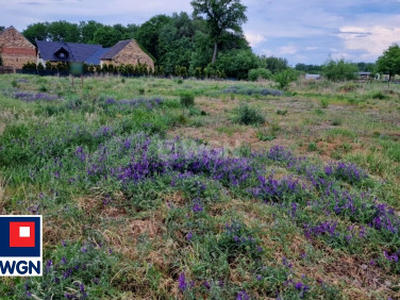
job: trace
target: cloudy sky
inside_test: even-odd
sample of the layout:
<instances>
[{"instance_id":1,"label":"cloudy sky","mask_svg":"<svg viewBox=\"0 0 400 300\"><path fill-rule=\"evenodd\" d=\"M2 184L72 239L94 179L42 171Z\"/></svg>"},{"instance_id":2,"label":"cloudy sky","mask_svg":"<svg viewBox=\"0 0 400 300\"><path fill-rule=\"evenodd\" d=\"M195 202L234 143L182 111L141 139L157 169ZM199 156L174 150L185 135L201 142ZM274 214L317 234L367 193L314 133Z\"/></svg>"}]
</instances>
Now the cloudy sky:
<instances>
[{"instance_id":1,"label":"cloudy sky","mask_svg":"<svg viewBox=\"0 0 400 300\"><path fill-rule=\"evenodd\" d=\"M357 62L361 61L372 62L389 46L393 43L400 43L400 0L259 0L242 0L243 4L247 6L248 21L243 27L247 38L256 53L269 56L286 57L291 65L301 62L309 64L321 64L330 58L337 59L344 58L350 61ZM29 24L37 22L65 20L71 22L93 20L110 25L120 23L125 25L130 23L141 24L156 14L169 14L182 11L191 12L190 0L112 0L0 0L1 14L0 25L8 27L12 25L22 32Z\"/></svg>"}]
</instances>

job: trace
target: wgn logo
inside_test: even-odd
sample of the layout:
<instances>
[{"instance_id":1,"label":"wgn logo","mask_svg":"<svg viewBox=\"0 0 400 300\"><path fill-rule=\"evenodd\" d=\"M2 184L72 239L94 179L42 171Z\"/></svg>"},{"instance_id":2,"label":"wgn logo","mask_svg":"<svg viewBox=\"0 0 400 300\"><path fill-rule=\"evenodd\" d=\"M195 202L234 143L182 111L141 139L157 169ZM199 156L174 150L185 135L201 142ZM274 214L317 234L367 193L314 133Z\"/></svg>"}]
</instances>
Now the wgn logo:
<instances>
[{"instance_id":1,"label":"wgn logo","mask_svg":"<svg viewBox=\"0 0 400 300\"><path fill-rule=\"evenodd\" d=\"M42 276L42 216L0 216L0 276Z\"/></svg>"}]
</instances>

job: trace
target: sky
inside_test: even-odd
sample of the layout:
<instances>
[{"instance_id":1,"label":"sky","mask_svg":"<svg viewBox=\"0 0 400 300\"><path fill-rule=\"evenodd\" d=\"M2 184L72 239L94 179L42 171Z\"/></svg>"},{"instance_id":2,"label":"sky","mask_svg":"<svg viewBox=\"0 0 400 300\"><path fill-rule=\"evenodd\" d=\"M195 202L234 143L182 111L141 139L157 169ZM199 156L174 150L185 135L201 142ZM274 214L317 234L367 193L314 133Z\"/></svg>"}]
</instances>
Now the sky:
<instances>
[{"instance_id":1,"label":"sky","mask_svg":"<svg viewBox=\"0 0 400 300\"><path fill-rule=\"evenodd\" d=\"M331 59L342 59L354 62L373 62L393 43L400 43L400 0L304 0L300 1L290 0L241 0L247 8L246 14L249 20L243 26L244 33L252 48L256 54L286 58L293 67L296 63L316 64L322 64ZM119 23L124 25L131 24L141 24L157 14L168 14L184 11L190 14L192 10L189 0L112 0L0 0L0 7L1 11L0 26L13 26L22 32L30 24L40 22L65 20L69 22L75 22L92 20L111 25Z\"/></svg>"}]
</instances>

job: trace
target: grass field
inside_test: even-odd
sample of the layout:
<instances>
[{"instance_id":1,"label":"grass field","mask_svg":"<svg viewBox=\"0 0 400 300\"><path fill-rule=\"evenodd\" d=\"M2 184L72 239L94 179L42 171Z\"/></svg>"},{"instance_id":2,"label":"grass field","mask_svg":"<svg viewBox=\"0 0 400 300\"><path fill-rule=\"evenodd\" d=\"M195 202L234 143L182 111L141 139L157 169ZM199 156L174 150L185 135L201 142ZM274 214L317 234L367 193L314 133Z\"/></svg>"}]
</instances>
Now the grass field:
<instances>
[{"instance_id":1,"label":"grass field","mask_svg":"<svg viewBox=\"0 0 400 300\"><path fill-rule=\"evenodd\" d=\"M284 92L277 91L274 82L248 83L244 82L179 80L150 78L133 79L114 77L86 78L82 87L79 79L72 87L70 79L3 74L0 78L0 210L2 214L42 214L44 227L44 276L36 278L1 278L0 297L4 299L256 299L400 299L400 86L374 83L297 82ZM188 93L195 97L195 106L181 107L180 98Z\"/></svg>"}]
</instances>

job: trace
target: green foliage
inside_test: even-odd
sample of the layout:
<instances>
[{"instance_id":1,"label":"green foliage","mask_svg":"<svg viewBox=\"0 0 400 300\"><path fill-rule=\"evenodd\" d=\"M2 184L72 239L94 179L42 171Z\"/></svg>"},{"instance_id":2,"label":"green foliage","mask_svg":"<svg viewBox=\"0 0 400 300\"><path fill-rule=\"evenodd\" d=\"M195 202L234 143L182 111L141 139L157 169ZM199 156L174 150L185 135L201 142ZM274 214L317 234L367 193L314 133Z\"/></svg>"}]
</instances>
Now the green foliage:
<instances>
[{"instance_id":1,"label":"green foliage","mask_svg":"<svg viewBox=\"0 0 400 300\"><path fill-rule=\"evenodd\" d=\"M77 43L101 44L105 47L114 46L118 41L132 38L137 29L136 25L128 25L125 27L119 24L112 26L106 26L100 23L94 21L82 22L78 24L72 23L65 21L57 21L53 22L48 22L31 24L22 33L30 42L35 43L35 39L40 40L61 41Z\"/></svg>"},{"instance_id":2,"label":"green foliage","mask_svg":"<svg viewBox=\"0 0 400 300\"><path fill-rule=\"evenodd\" d=\"M265 118L263 114L259 112L260 111L248 105L244 104L239 106L234 112L235 113L235 117L233 118L233 122L236 123L247 125L260 125L264 123L265 123Z\"/></svg>"},{"instance_id":3,"label":"green foliage","mask_svg":"<svg viewBox=\"0 0 400 300\"><path fill-rule=\"evenodd\" d=\"M381 100L388 99L389 97L380 91L373 93L371 96L372 99L377 99Z\"/></svg>"},{"instance_id":4,"label":"green foliage","mask_svg":"<svg viewBox=\"0 0 400 300\"><path fill-rule=\"evenodd\" d=\"M60 299L69 297L71 299L97 298L107 296L112 297L116 291L110 282L112 277L115 272L113 269L117 262L116 257L112 254L107 253L108 249L93 246L91 242L87 242L82 244L78 243L72 244L64 243L65 246L59 246L55 249L48 260L44 262L42 277L32 277L19 283L16 287L15 295L20 299L25 299L32 294L43 299L54 298Z\"/></svg>"},{"instance_id":5,"label":"green foliage","mask_svg":"<svg viewBox=\"0 0 400 300\"><path fill-rule=\"evenodd\" d=\"M295 69L298 71L313 74L320 74L322 71L322 66L316 65L309 65L302 63L298 63L297 65L296 63Z\"/></svg>"},{"instance_id":6,"label":"green foliage","mask_svg":"<svg viewBox=\"0 0 400 300\"><path fill-rule=\"evenodd\" d=\"M318 147L316 143L312 142L310 142L307 148L309 150L307 151L313 152L318 150Z\"/></svg>"},{"instance_id":7,"label":"green foliage","mask_svg":"<svg viewBox=\"0 0 400 300\"><path fill-rule=\"evenodd\" d=\"M241 25L247 21L247 18L245 14L247 7L240 3L240 0L193 0L191 4L194 10L192 14L198 17L204 16L210 31L211 40L213 41L214 51L212 59L212 64L214 64L217 58L218 46L224 34L228 31L232 31L237 34L241 34L242 30Z\"/></svg>"},{"instance_id":8,"label":"green foliage","mask_svg":"<svg viewBox=\"0 0 400 300\"><path fill-rule=\"evenodd\" d=\"M180 103L183 108L189 108L195 105L195 97L193 93L189 92L185 92L180 95Z\"/></svg>"},{"instance_id":9,"label":"green foliage","mask_svg":"<svg viewBox=\"0 0 400 300\"><path fill-rule=\"evenodd\" d=\"M321 108L325 109L328 108L329 104L329 100L327 99L321 99L320 102Z\"/></svg>"},{"instance_id":10,"label":"green foliage","mask_svg":"<svg viewBox=\"0 0 400 300\"><path fill-rule=\"evenodd\" d=\"M255 69L251 69L249 72L248 79L251 81L256 81L260 79L271 79L272 75L271 71L267 69L263 68L259 68Z\"/></svg>"},{"instance_id":11,"label":"green foliage","mask_svg":"<svg viewBox=\"0 0 400 300\"><path fill-rule=\"evenodd\" d=\"M277 114L283 116L285 116L287 114L288 110L284 109L286 110L277 110Z\"/></svg>"},{"instance_id":12,"label":"green foliage","mask_svg":"<svg viewBox=\"0 0 400 300\"><path fill-rule=\"evenodd\" d=\"M269 57L262 56L258 59L260 59L260 64L261 66L266 68L272 72L272 74L276 74L281 72L289 68L287 59L274 57L273 56Z\"/></svg>"},{"instance_id":13,"label":"green foliage","mask_svg":"<svg viewBox=\"0 0 400 300\"><path fill-rule=\"evenodd\" d=\"M292 69L287 69L279 73L274 76L274 80L278 83L280 88L283 89L287 89L287 88L291 82L296 81L299 75L296 71L295 71Z\"/></svg>"},{"instance_id":14,"label":"green foliage","mask_svg":"<svg viewBox=\"0 0 400 300\"><path fill-rule=\"evenodd\" d=\"M391 45L388 49L384 51L383 55L378 58L377 63L377 68L379 72L387 72L389 75L389 82L396 74L400 74L400 45L396 44Z\"/></svg>"},{"instance_id":15,"label":"green foliage","mask_svg":"<svg viewBox=\"0 0 400 300\"><path fill-rule=\"evenodd\" d=\"M331 60L325 65L323 67L323 72L327 79L334 81L338 81L351 80L356 78L356 74L358 70L357 66L351 63L347 62L343 59L337 61Z\"/></svg>"},{"instance_id":16,"label":"green foliage","mask_svg":"<svg viewBox=\"0 0 400 300\"><path fill-rule=\"evenodd\" d=\"M233 50L220 55L218 62L216 64L217 69L223 72L229 78L236 78L242 80L247 80L248 78L249 70L253 69L253 68L257 67L257 57L253 54L251 50ZM217 77L222 77L217 75L216 73Z\"/></svg>"}]
</instances>

